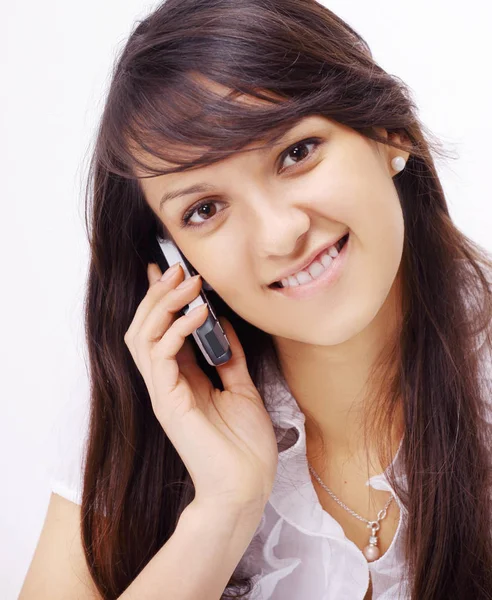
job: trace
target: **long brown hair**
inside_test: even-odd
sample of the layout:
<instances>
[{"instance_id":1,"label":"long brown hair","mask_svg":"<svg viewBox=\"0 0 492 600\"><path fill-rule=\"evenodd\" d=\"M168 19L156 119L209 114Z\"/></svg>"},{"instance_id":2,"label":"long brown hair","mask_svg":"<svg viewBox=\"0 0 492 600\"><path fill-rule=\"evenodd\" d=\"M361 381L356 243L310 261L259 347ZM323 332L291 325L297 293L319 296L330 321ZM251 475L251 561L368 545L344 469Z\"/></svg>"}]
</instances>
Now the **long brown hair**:
<instances>
[{"instance_id":1,"label":"long brown hair","mask_svg":"<svg viewBox=\"0 0 492 600\"><path fill-rule=\"evenodd\" d=\"M417 110L408 86L376 64L364 39L331 11L312 0L168 0L135 27L115 64L92 156L86 194L86 218L91 254L85 309L86 333L90 362L91 392L90 432L86 452L81 520L84 550L93 579L104 599L118 598L172 534L182 511L193 500L193 485L181 459L155 417L146 388L123 339L148 286L146 267L153 260L149 242L162 225L146 202L136 176L137 169L151 175L177 172L214 163L258 140L272 144L299 119L315 113L352 128L365 137L411 152L406 168L394 178L404 217L402 328L397 341L398 361L377 403L378 426L389 433L398 398L402 399L404 435L401 451L409 488L400 490L397 481L390 481L407 508L406 567L413 600L492 599L492 577L490 433L487 424L487 401L491 393L484 378L485 354L492 346L491 257L452 223L433 157L447 154L417 118ZM280 370L271 336L241 319L215 292L209 292L217 310L231 321L245 350L251 375L261 393L264 384L261 365L266 360ZM222 598L250 590L250 579L234 574ZM408 142L402 145L378 135L375 128L401 133ZM197 360L217 388L223 389L216 372L197 354ZM208 79L232 91L228 96L218 96L204 84ZM262 102L248 103L235 99L241 92ZM136 151L155 160L152 165L136 159ZM176 167L158 170L158 158ZM388 452L388 444L382 439L380 453Z\"/></svg>"}]
</instances>

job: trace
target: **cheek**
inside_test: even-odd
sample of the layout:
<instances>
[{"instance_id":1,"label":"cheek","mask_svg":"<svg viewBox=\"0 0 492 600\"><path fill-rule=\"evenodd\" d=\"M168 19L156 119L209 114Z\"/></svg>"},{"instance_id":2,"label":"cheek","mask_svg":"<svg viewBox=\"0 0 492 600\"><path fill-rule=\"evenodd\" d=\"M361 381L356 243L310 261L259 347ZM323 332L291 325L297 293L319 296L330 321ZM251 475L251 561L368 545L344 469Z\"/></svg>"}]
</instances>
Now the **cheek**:
<instances>
[{"instance_id":1,"label":"cheek","mask_svg":"<svg viewBox=\"0 0 492 600\"><path fill-rule=\"evenodd\" d=\"M203 244L200 248L194 247L193 254L197 265L202 269L198 271L202 276L227 303L233 305L238 302L245 289L251 285L248 281L251 276L251 267L244 263L247 255L247 249L243 248L240 238L231 239L222 233L215 236L214 243L207 245Z\"/></svg>"},{"instance_id":2,"label":"cheek","mask_svg":"<svg viewBox=\"0 0 492 600\"><path fill-rule=\"evenodd\" d=\"M368 161L367 168L354 173L351 178L346 175L345 186L341 182L336 190L338 211L342 216L345 223L354 233L362 247L370 252L371 248L385 249L389 252L398 251L403 244L404 227L402 210L397 192L392 179L384 172L379 164L375 162Z\"/></svg>"},{"instance_id":3,"label":"cheek","mask_svg":"<svg viewBox=\"0 0 492 600\"><path fill-rule=\"evenodd\" d=\"M403 214L398 195L396 189L391 181L387 183L376 188L377 191L373 192L368 199L367 206L365 213L365 227L364 232L367 243L383 252L390 253L394 255L400 255L403 248L404 230L404 225Z\"/></svg>"},{"instance_id":4,"label":"cheek","mask_svg":"<svg viewBox=\"0 0 492 600\"><path fill-rule=\"evenodd\" d=\"M353 150L340 152L329 157L303 181L303 194L308 201L310 209L334 223L340 223L352 229L356 233L372 226L373 220L384 220L389 217L388 210L393 210L398 203L396 191L392 182L372 154L360 153Z\"/></svg>"},{"instance_id":5,"label":"cheek","mask_svg":"<svg viewBox=\"0 0 492 600\"><path fill-rule=\"evenodd\" d=\"M366 202L355 219L356 223L356 251L354 255L354 265L347 287L353 291L351 297L354 304L347 312L353 316L357 315L353 325L359 330L365 327L376 315L386 301L396 279L402 260L404 241L404 223L402 210L397 192L392 181L379 180L379 185L375 185L365 196Z\"/></svg>"}]
</instances>

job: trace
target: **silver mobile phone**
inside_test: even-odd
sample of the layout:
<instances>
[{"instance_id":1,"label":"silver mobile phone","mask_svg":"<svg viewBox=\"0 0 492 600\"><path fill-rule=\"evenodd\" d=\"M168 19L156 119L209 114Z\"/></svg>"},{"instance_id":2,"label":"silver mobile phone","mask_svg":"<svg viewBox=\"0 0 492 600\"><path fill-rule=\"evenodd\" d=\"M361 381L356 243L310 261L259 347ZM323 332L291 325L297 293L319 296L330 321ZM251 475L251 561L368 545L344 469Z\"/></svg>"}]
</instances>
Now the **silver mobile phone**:
<instances>
[{"instance_id":1,"label":"silver mobile phone","mask_svg":"<svg viewBox=\"0 0 492 600\"><path fill-rule=\"evenodd\" d=\"M205 292L207 285L203 280L202 287L197 297L190 303L184 306L180 312L186 314L191 310L203 304L208 306L209 312L205 321L202 325L192 332L193 337L195 341L208 363L213 366L224 364L233 356L227 337L216 316L211 303ZM172 240L164 239L157 234L156 239L157 244L155 258L162 272L179 262L184 272L186 279L198 274L193 267Z\"/></svg>"}]
</instances>

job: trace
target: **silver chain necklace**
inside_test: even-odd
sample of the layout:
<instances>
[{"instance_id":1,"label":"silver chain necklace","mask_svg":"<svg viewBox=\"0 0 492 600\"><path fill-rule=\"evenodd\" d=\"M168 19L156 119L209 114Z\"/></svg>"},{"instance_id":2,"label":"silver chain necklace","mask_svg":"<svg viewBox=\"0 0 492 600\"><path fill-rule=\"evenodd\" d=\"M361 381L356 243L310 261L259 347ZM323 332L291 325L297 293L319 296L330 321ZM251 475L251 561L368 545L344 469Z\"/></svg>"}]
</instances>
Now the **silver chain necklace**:
<instances>
[{"instance_id":1,"label":"silver chain necklace","mask_svg":"<svg viewBox=\"0 0 492 600\"><path fill-rule=\"evenodd\" d=\"M377 533L380 528L380 521L386 517L388 508L394 497L392 493L390 497L383 508L378 512L376 520L371 521L362 517L343 503L322 481L311 465L308 462L308 466L310 470L319 483L341 507L358 519L366 523L368 528L371 529L371 534L369 537L369 544L363 548L363 553L368 562L371 562L380 557L380 551L378 547L378 540Z\"/></svg>"}]
</instances>

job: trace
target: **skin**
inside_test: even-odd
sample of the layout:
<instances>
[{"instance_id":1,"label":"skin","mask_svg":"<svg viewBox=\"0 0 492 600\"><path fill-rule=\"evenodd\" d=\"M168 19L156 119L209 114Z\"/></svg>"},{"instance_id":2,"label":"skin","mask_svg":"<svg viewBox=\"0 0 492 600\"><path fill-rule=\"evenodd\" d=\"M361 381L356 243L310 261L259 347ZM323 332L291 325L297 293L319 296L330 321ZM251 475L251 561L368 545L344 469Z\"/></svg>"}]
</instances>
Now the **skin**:
<instances>
[{"instance_id":1,"label":"skin","mask_svg":"<svg viewBox=\"0 0 492 600\"><path fill-rule=\"evenodd\" d=\"M369 468L360 433L368 373L386 339L399 328L400 270L404 237L403 216L393 178L396 174L390 163L396 155L408 160L407 152L369 140L351 129L319 115L310 115L293 127L278 146L266 154L259 150L238 154L213 165L191 171L140 180L145 198L198 272L241 317L273 336L288 385L302 411L306 408L320 428L329 456L320 458L312 420L306 417L307 458L330 488L358 513L372 519L388 498L388 492L373 490L364 485L367 478L384 470L375 456ZM286 298L267 286L284 271L330 240L349 229L351 248L347 265L336 284L304 300ZM342 525L348 536L363 549L368 540L366 526L335 504L313 479L321 503ZM215 192L189 195L158 206L163 193L203 181L215 185ZM195 211L191 221L202 225L197 228L180 228L180 217L200 199L211 202L206 208ZM283 164L274 164L283 151L307 137L321 137L321 145L303 144L284 158ZM396 507L393 501L393 521L385 519L386 539L380 546L384 552L397 525ZM392 134L395 141L406 141ZM387 138L385 129L377 130ZM400 437L394 439L396 450Z\"/></svg>"}]
</instances>

